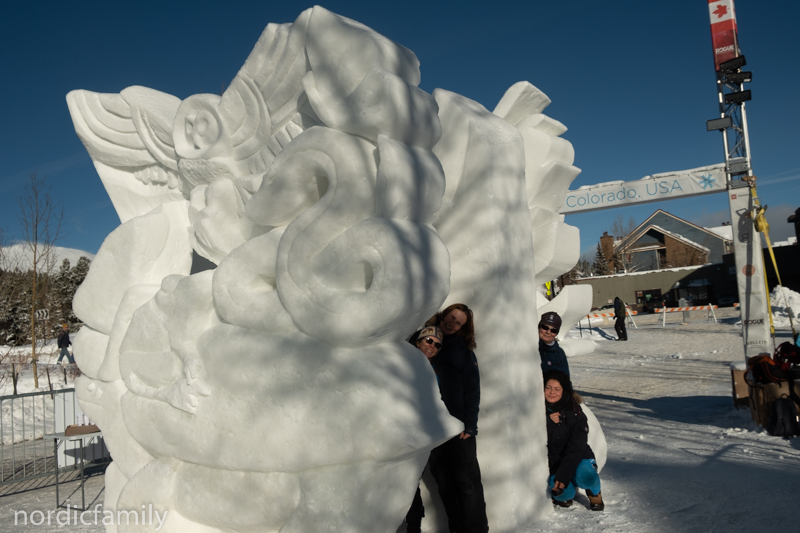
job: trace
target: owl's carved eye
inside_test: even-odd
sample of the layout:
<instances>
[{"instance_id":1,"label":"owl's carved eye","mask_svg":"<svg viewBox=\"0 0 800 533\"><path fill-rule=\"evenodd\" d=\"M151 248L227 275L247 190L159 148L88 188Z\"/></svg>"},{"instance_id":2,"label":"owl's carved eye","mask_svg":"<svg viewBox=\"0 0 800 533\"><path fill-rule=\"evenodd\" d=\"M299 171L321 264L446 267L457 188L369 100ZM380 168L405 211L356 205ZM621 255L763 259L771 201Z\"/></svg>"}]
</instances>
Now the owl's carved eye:
<instances>
[{"instance_id":1,"label":"owl's carved eye","mask_svg":"<svg viewBox=\"0 0 800 533\"><path fill-rule=\"evenodd\" d=\"M187 115L185 126L187 140L190 139L196 149L205 149L212 145L218 140L220 132L220 128L214 115L203 108L193 117Z\"/></svg>"},{"instance_id":2,"label":"owl's carved eye","mask_svg":"<svg viewBox=\"0 0 800 533\"><path fill-rule=\"evenodd\" d=\"M202 94L190 97L183 101L180 106L176 117L173 135L176 153L181 157L188 159L209 158L220 153L224 153L228 144L225 140L224 126L216 108L219 104L220 97L213 95Z\"/></svg>"}]
</instances>

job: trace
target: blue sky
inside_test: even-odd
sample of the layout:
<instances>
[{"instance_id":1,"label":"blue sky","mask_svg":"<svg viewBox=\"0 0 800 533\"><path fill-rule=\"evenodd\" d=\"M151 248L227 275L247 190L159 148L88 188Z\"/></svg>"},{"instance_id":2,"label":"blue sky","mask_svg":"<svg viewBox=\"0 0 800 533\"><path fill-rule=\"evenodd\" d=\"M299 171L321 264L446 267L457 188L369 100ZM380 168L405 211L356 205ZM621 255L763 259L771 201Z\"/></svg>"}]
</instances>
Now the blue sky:
<instances>
[{"instance_id":1,"label":"blue sky","mask_svg":"<svg viewBox=\"0 0 800 533\"><path fill-rule=\"evenodd\" d=\"M544 112L568 126L564 137L576 147L575 165L583 170L571 188L614 180L633 180L651 174L723 162L721 134L706 131L705 121L718 113L706 0L676 0L664 2L573 0L569 2L410 1L393 3L345 0L323 3L326 8L359 21L414 51L421 62L422 88L429 92L439 87L463 94L492 109L511 84L526 79L544 91L554 103ZM310 4L292 1L163 2L18 2L5 7L0 23L1 60L0 111L0 226L11 239L19 236L17 197L31 172L46 175L54 197L64 203L66 237L58 244L94 252L119 222L90 159L74 131L64 98L72 88L115 93L131 85L144 85L184 98L200 92L217 93L231 81L268 22L291 22ZM768 3L740 0L736 4L741 47L754 74L748 111L754 172L759 178L759 191L776 241L795 233L785 218L800 206L799 108L795 100L800 81L796 55L800 2ZM700 225L713 226L729 220L725 194L567 216L567 222L581 229L581 251L593 254L598 238L618 214L640 223L659 207Z\"/></svg>"}]
</instances>

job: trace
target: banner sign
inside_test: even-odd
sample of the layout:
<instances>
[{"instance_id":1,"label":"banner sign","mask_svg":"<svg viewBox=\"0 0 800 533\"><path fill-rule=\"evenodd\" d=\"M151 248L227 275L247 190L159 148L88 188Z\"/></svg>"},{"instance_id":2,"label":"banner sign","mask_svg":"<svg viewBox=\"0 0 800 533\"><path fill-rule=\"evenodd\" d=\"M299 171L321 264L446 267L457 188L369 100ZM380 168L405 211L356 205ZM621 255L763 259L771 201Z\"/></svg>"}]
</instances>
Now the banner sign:
<instances>
[{"instance_id":1,"label":"banner sign","mask_svg":"<svg viewBox=\"0 0 800 533\"><path fill-rule=\"evenodd\" d=\"M754 206L749 188L729 189L730 206L734 243L735 264L737 269L737 281L742 323L742 333L745 355L745 359L762 354L772 354L774 347L771 335L768 311L769 297L766 291L764 262L760 235L755 229L751 215Z\"/></svg>"},{"instance_id":2,"label":"banner sign","mask_svg":"<svg viewBox=\"0 0 800 533\"><path fill-rule=\"evenodd\" d=\"M664 173L646 177L636 181L625 182L617 181L582 187L575 191L568 191L564 202L558 213L566 214L618 207L627 205L674 199L684 197L723 192L726 190L726 166L721 164L674 172Z\"/></svg>"},{"instance_id":3,"label":"banner sign","mask_svg":"<svg viewBox=\"0 0 800 533\"><path fill-rule=\"evenodd\" d=\"M734 5L733 0L708 0L711 29L712 43L714 52L715 70L720 71L720 63L733 59L739 56L737 29Z\"/></svg>"}]
</instances>

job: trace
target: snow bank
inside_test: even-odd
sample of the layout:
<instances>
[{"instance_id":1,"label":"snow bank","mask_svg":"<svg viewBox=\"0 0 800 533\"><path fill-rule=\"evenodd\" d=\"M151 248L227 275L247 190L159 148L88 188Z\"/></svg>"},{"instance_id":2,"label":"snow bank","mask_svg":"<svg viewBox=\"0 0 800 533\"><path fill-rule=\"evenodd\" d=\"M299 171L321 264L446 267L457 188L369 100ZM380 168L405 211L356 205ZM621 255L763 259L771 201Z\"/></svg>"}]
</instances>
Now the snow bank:
<instances>
[{"instance_id":1,"label":"snow bank","mask_svg":"<svg viewBox=\"0 0 800 533\"><path fill-rule=\"evenodd\" d=\"M785 287L776 286L770 294L770 300L773 318L773 322L776 329L781 328L790 328L790 313L791 315L791 320L797 330L799 325L797 317L800 312L800 294ZM741 319L734 324L741 328Z\"/></svg>"},{"instance_id":2,"label":"snow bank","mask_svg":"<svg viewBox=\"0 0 800 533\"><path fill-rule=\"evenodd\" d=\"M17 390L18 395L49 390L47 373L48 369L53 390L71 388L74 379L75 367L67 367L67 383L64 383L64 372L61 366L55 365L59 352L55 339L37 348L39 377L39 388L36 388L30 363L31 345L14 347L0 346L0 353L5 354L4 364L0 369L0 396L13 396L13 385L11 373L11 362L20 363ZM0 424L2 424L2 444L6 445L39 439L46 433L52 433L54 427L54 403L48 395L8 399L0 400Z\"/></svg>"},{"instance_id":3,"label":"snow bank","mask_svg":"<svg viewBox=\"0 0 800 533\"><path fill-rule=\"evenodd\" d=\"M595 349L595 341L588 339L573 338L558 342L560 346L564 351L566 356L570 357L586 355L593 353Z\"/></svg>"},{"instance_id":4,"label":"snow bank","mask_svg":"<svg viewBox=\"0 0 800 533\"><path fill-rule=\"evenodd\" d=\"M32 260L32 252L27 244L20 243L16 243L6 248L7 260L13 265L18 265L21 270L26 270L31 268ZM96 255L83 250L54 246L52 250L54 264L57 269L65 259L69 259L71 266L75 266L81 257L86 257L92 261Z\"/></svg>"},{"instance_id":5,"label":"snow bank","mask_svg":"<svg viewBox=\"0 0 800 533\"><path fill-rule=\"evenodd\" d=\"M790 327L790 322L789 317L791 316L796 330L798 326L797 319L800 309L800 294L785 287L776 286L770 294L770 300L772 308L774 324L776 328L786 328Z\"/></svg>"}]
</instances>

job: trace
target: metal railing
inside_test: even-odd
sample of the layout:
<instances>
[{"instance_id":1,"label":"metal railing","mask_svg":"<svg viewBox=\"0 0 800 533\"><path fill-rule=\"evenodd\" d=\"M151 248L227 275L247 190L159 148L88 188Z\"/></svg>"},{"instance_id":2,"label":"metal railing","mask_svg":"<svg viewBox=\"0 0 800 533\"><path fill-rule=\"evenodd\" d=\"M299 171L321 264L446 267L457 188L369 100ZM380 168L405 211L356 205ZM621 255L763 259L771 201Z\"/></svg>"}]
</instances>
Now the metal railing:
<instances>
[{"instance_id":1,"label":"metal railing","mask_svg":"<svg viewBox=\"0 0 800 533\"><path fill-rule=\"evenodd\" d=\"M56 462L53 441L43 439L43 435L63 432L68 425L84 423L85 418L77 402L74 389L70 388L50 391L37 392L8 396L0 396L0 486L54 475ZM57 448L59 471L77 470L81 451L78 441ZM110 458L101 436L96 441L84 446L84 452L87 463L109 462Z\"/></svg>"}]
</instances>

